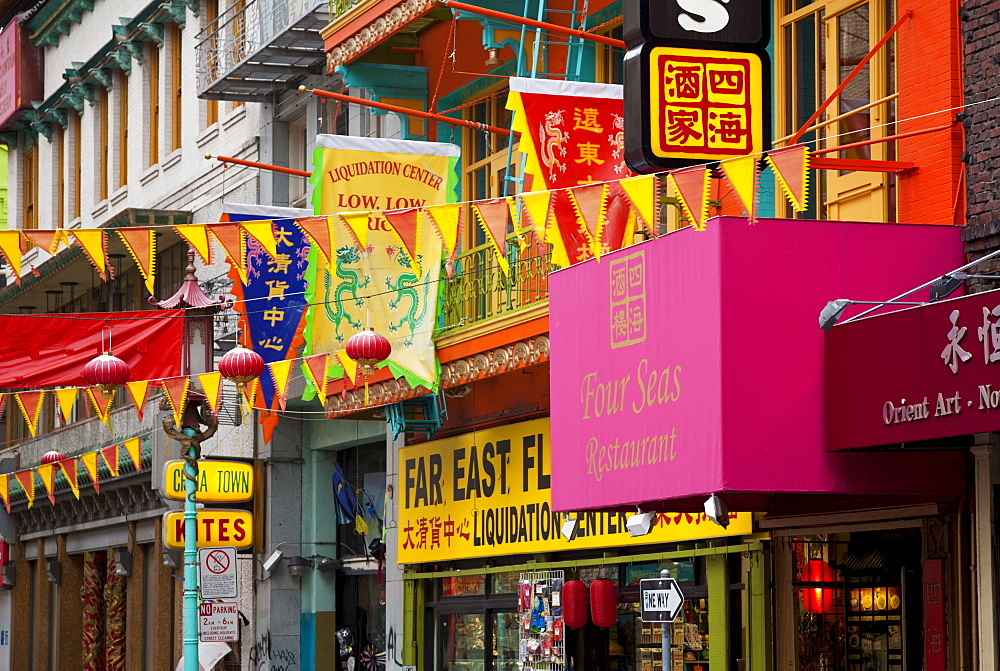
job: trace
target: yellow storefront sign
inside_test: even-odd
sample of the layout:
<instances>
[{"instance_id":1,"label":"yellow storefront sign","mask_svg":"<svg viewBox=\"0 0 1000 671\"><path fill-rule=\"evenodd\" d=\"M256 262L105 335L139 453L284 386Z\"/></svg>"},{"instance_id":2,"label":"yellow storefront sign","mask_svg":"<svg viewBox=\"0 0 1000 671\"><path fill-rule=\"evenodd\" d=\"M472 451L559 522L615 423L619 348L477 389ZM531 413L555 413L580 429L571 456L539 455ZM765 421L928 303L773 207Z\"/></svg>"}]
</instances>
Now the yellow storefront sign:
<instances>
[{"instance_id":1,"label":"yellow storefront sign","mask_svg":"<svg viewBox=\"0 0 1000 671\"><path fill-rule=\"evenodd\" d=\"M543 419L505 426L400 449L400 497L398 505L398 550L400 563L415 563L512 554L523 554L673 542L751 533L752 525L750 513L732 513L728 529L713 524L704 514L659 513L649 535L632 538L625 526L630 513L580 513L578 536L568 543L560 533L563 516L551 510L551 484L549 419Z\"/></svg>"},{"instance_id":2,"label":"yellow storefront sign","mask_svg":"<svg viewBox=\"0 0 1000 671\"><path fill-rule=\"evenodd\" d=\"M231 546L241 550L250 548L253 543L253 518L251 513L244 510L222 509L202 509L197 512L197 547ZM164 544L168 549L185 549L184 511L171 511L164 514L163 518Z\"/></svg>"},{"instance_id":3,"label":"yellow storefront sign","mask_svg":"<svg viewBox=\"0 0 1000 671\"><path fill-rule=\"evenodd\" d=\"M224 502L229 503L250 501L253 497L254 470L252 465L246 463L229 461L202 460L198 462L197 489L196 498L197 502ZM185 500L184 460L174 460L165 463L163 494L170 499Z\"/></svg>"}]
</instances>

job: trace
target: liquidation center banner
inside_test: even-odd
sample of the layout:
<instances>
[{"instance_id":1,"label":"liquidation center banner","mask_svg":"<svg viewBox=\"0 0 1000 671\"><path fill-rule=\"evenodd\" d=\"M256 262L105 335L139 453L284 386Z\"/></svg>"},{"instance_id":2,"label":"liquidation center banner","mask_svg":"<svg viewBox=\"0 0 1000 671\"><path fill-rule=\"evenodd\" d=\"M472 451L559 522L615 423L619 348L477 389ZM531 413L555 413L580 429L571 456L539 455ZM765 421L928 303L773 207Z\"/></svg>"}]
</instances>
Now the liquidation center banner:
<instances>
[{"instance_id":1,"label":"liquidation center banner","mask_svg":"<svg viewBox=\"0 0 1000 671\"><path fill-rule=\"evenodd\" d=\"M625 524L632 512L612 513L587 512L572 515L580 520L577 537L568 543L560 532L565 517L552 511L550 491L551 483L549 418L509 425L400 449L400 498L397 502L399 562L406 564L457 559L674 542L751 533L750 513L731 513L727 530L711 522L704 514L659 513L649 534L631 538Z\"/></svg>"}]
</instances>

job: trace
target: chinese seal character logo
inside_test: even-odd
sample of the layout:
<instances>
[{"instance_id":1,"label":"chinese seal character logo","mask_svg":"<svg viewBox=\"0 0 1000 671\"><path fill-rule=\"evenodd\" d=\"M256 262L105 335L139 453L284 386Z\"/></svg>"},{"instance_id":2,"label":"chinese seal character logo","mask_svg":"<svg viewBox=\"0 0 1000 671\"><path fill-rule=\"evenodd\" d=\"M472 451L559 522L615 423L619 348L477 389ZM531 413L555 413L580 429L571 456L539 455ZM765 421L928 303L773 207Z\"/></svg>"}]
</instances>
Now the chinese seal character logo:
<instances>
[{"instance_id":1,"label":"chinese seal character logo","mask_svg":"<svg viewBox=\"0 0 1000 671\"><path fill-rule=\"evenodd\" d=\"M643 250L609 263L610 295L610 345L612 349L643 342L646 338L645 256Z\"/></svg>"}]
</instances>

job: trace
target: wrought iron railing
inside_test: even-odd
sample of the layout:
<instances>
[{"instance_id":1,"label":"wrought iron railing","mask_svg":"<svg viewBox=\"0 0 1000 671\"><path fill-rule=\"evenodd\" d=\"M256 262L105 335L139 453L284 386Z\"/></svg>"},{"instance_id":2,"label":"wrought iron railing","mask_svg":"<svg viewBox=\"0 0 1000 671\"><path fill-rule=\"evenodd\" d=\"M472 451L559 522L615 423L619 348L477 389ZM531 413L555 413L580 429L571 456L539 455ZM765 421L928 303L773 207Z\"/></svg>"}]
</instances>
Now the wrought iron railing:
<instances>
[{"instance_id":1,"label":"wrought iron railing","mask_svg":"<svg viewBox=\"0 0 1000 671\"><path fill-rule=\"evenodd\" d=\"M551 249L546 245L537 244L535 234L529 228L510 234L507 239L508 274L504 272L491 244L476 247L455 258L453 277L444 281L441 334L449 333L547 301L548 297L548 275L551 268Z\"/></svg>"}]
</instances>

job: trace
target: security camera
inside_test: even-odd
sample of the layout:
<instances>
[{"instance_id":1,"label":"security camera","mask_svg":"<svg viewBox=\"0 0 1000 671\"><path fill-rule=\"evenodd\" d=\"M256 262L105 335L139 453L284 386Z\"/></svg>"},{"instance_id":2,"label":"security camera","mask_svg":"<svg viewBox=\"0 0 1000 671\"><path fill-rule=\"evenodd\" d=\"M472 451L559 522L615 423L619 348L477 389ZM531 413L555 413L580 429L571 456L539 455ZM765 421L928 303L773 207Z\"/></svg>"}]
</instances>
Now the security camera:
<instances>
[{"instance_id":1,"label":"security camera","mask_svg":"<svg viewBox=\"0 0 1000 671\"><path fill-rule=\"evenodd\" d=\"M263 568L266 572L270 573L280 561L283 555L283 553L280 549L276 549L270 556L263 564Z\"/></svg>"}]
</instances>

